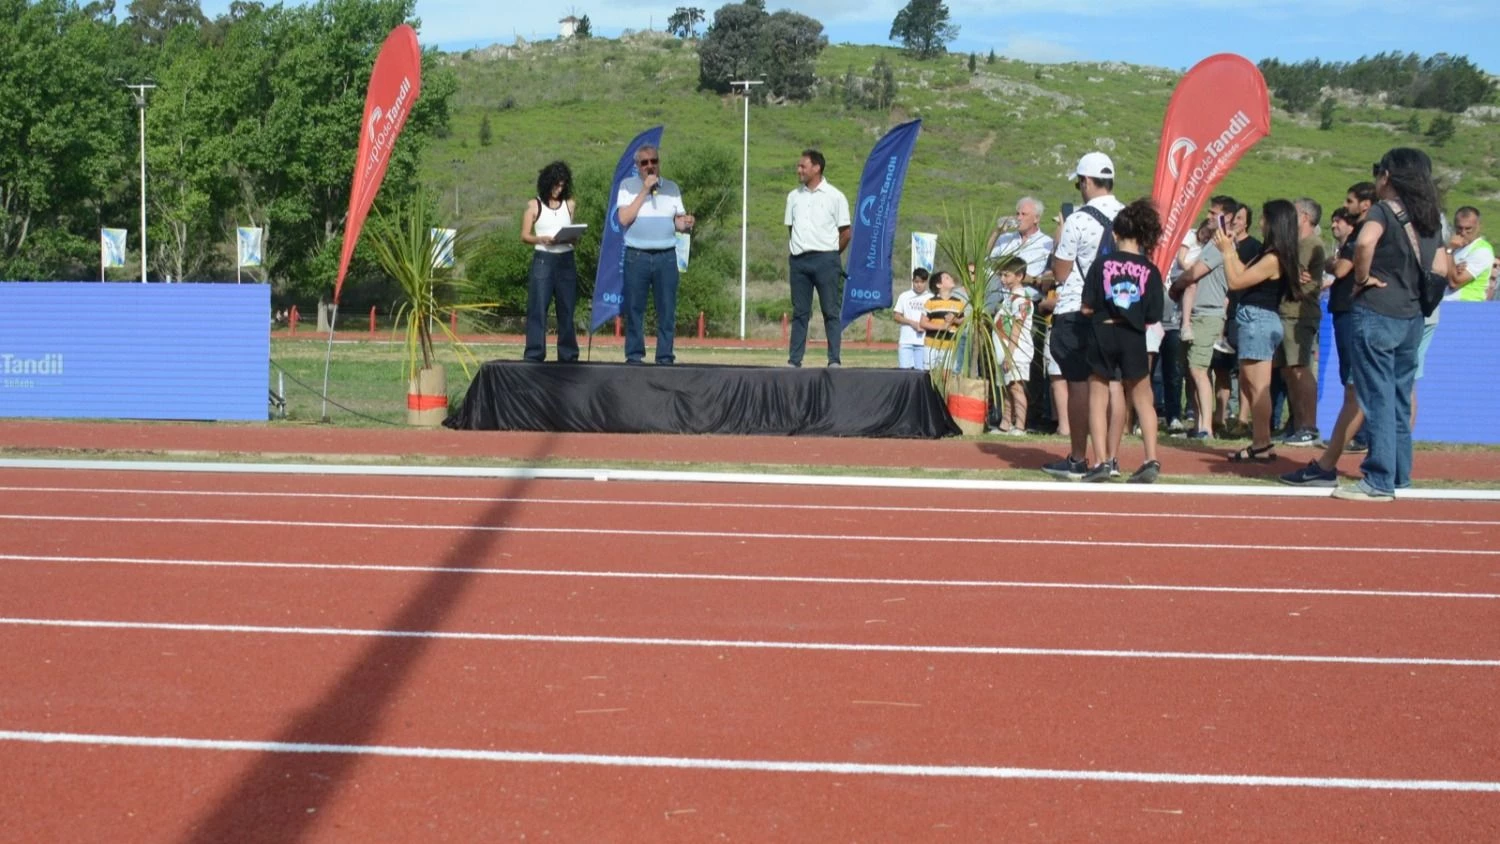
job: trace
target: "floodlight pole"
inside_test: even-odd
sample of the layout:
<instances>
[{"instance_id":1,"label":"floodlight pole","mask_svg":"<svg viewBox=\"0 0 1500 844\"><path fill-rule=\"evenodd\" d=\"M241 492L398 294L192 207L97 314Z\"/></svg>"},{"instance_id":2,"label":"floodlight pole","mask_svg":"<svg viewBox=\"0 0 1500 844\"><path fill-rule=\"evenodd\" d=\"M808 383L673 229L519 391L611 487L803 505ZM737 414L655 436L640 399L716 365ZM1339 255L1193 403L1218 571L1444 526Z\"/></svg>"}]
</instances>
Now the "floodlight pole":
<instances>
[{"instance_id":1,"label":"floodlight pole","mask_svg":"<svg viewBox=\"0 0 1500 844\"><path fill-rule=\"evenodd\" d=\"M748 207L748 140L750 92L751 86L765 84L762 80L731 81L730 86L741 88L744 99L744 119L742 165L742 204L740 273L741 289L740 318L740 340L746 340L747 281L747 229Z\"/></svg>"},{"instance_id":2,"label":"floodlight pole","mask_svg":"<svg viewBox=\"0 0 1500 844\"><path fill-rule=\"evenodd\" d=\"M153 83L135 83L123 85L132 91L139 112L140 186L140 233L141 255L141 283L147 283L147 239L146 190L146 158L145 135L146 91L158 87Z\"/></svg>"}]
</instances>

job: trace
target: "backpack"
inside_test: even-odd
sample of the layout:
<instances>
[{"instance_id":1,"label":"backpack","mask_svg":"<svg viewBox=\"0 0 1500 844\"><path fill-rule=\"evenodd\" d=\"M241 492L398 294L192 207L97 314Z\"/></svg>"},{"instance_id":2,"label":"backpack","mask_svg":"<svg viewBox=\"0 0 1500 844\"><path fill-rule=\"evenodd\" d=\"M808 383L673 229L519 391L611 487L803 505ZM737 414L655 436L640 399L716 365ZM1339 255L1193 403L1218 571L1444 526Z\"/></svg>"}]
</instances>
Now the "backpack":
<instances>
[{"instance_id":1,"label":"backpack","mask_svg":"<svg viewBox=\"0 0 1500 844\"><path fill-rule=\"evenodd\" d=\"M1097 260L1111 254L1115 249L1115 240L1112 227L1114 222L1097 208L1089 205L1085 205L1078 209L1099 223L1103 230L1095 258ZM1085 276L1086 271L1081 270Z\"/></svg>"}]
</instances>

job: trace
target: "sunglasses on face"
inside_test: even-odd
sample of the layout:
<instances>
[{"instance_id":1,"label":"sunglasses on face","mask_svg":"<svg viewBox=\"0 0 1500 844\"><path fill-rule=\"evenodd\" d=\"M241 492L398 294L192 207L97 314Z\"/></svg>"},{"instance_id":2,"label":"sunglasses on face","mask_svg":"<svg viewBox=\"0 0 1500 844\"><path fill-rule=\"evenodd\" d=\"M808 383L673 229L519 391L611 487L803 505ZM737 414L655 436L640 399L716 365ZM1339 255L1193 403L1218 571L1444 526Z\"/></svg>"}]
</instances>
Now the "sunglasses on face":
<instances>
[{"instance_id":1,"label":"sunglasses on face","mask_svg":"<svg viewBox=\"0 0 1500 844\"><path fill-rule=\"evenodd\" d=\"M637 161L638 166L655 165L659 163L659 158L650 158L648 159L641 159Z\"/></svg>"}]
</instances>

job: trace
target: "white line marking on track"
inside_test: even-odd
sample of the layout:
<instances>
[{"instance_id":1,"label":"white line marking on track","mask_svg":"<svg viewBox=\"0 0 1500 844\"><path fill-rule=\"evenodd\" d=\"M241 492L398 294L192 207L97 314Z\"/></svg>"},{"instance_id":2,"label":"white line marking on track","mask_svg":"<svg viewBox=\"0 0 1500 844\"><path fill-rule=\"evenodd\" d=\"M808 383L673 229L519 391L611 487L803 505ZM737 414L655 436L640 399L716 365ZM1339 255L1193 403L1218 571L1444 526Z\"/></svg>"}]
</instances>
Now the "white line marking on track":
<instances>
[{"instance_id":1,"label":"white line marking on track","mask_svg":"<svg viewBox=\"0 0 1500 844\"><path fill-rule=\"evenodd\" d=\"M414 631L344 628L114 621L108 620L0 617L0 626L207 633L421 639L488 642L809 651L986 656L1078 657L1119 659L1334 664L1348 665L1500 668L1500 659L1433 658L1427 657L1382 657L1211 652L926 645L899 645L893 644L697 639L534 634L505 634L453 631Z\"/></svg>"},{"instance_id":2,"label":"white line marking on track","mask_svg":"<svg viewBox=\"0 0 1500 844\"><path fill-rule=\"evenodd\" d=\"M610 571L345 563L316 563L124 557L0 554L0 561L21 562L264 569L290 569L334 572L447 573L458 575L500 575L534 577L790 584L1047 590L1064 590L1349 597L1500 600L1500 593L1338 589L1332 588L1289 588L1154 584L1131 584L1049 581L963 580L762 575L718 573Z\"/></svg>"},{"instance_id":3,"label":"white line marking on track","mask_svg":"<svg viewBox=\"0 0 1500 844\"><path fill-rule=\"evenodd\" d=\"M466 531L529 534L552 534L676 538L788 540L895 542L931 544L944 543L989 545L1035 545L1057 547L1270 551L1311 553L1419 554L1465 556L1500 556L1498 549L1451 549L1406 547L1291 545L1214 543L1175 543L1113 540L1072 540L1056 538L961 537L941 536L892 536L857 534L782 533L737 531L676 531L566 527L559 528L460 524L419 524L180 517L136 517L0 514L0 521L21 521L125 524L184 524L220 526L306 528L345 530Z\"/></svg>"},{"instance_id":4,"label":"white line marking on track","mask_svg":"<svg viewBox=\"0 0 1500 844\"><path fill-rule=\"evenodd\" d=\"M855 505L605 499L491 497L487 496L439 496L365 493L220 490L172 490L98 487L0 486L0 492L23 492L194 497L270 498L438 503L511 503L549 505L654 508L735 509L785 511L844 512L999 516L1084 517L1130 516L1143 518L1214 521L1285 522L1307 524L1311 518L1317 523L1388 524L1500 527L1500 520L1429 519L1368 517L1248 515L1244 514L1200 514L1188 512L1148 512L1130 509L1110 510L1010 508L913 507Z\"/></svg>"},{"instance_id":5,"label":"white line marking on track","mask_svg":"<svg viewBox=\"0 0 1500 844\"><path fill-rule=\"evenodd\" d=\"M1146 484L1073 484L1050 481L1016 481L835 475L810 475L613 469L607 468L501 467L311 464L206 463L167 461L67 460L20 458L0 460L0 469L64 469L94 471L132 471L198 473L432 477L531 480L568 480L840 487L1043 492L1069 495L1090 494L1327 498L1330 491L1274 485ZM1500 490L1423 488L1402 490L1399 500L1500 501Z\"/></svg>"},{"instance_id":6,"label":"white line marking on track","mask_svg":"<svg viewBox=\"0 0 1500 844\"><path fill-rule=\"evenodd\" d=\"M299 754L330 754L482 762L778 773L1090 782L1198 786L1263 787L1432 792L1500 793L1500 781L1400 779L1080 770L987 766L960 766L587 754L407 746L300 743L172 737L0 730L0 741L181 750Z\"/></svg>"}]
</instances>

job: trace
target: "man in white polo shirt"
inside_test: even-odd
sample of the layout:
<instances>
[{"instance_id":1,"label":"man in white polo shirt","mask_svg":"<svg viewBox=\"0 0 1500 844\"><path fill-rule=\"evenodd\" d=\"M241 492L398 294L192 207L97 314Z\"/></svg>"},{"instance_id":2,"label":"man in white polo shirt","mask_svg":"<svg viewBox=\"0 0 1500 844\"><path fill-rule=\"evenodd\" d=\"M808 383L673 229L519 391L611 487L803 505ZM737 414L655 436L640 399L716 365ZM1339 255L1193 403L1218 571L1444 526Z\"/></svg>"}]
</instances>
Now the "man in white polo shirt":
<instances>
[{"instance_id":1,"label":"man in white polo shirt","mask_svg":"<svg viewBox=\"0 0 1500 844\"><path fill-rule=\"evenodd\" d=\"M850 205L845 195L823 178L825 158L817 149L804 150L797 166L798 188L788 194L784 221L789 230L789 275L793 312L790 332L789 365L800 368L804 356L813 292L817 292L827 338L829 368L840 366L840 277L842 273L840 254L848 245L851 235Z\"/></svg>"},{"instance_id":2,"label":"man in white polo shirt","mask_svg":"<svg viewBox=\"0 0 1500 844\"><path fill-rule=\"evenodd\" d=\"M1089 420L1089 377L1091 372L1087 352L1093 333L1092 321L1081 313L1084 278L1096 259L1105 228L1125 206L1113 194L1115 169L1111 159L1103 152L1091 152L1081 158L1071 177L1086 204L1062 221L1053 260L1053 276L1059 283L1057 303L1054 309L1050 346L1053 357L1068 385L1067 411L1070 428L1070 452L1066 458L1042 467L1047 474L1079 481L1088 470ZM1108 460L1109 448L1107 443L1094 443L1096 463Z\"/></svg>"},{"instance_id":3,"label":"man in white polo shirt","mask_svg":"<svg viewBox=\"0 0 1500 844\"><path fill-rule=\"evenodd\" d=\"M677 293L679 282L676 253L676 233L690 231L694 224L694 217L686 213L678 184L660 177L660 161L658 148L647 145L636 150L635 159L638 174L622 180L616 199L618 220L624 231L623 309L625 318L625 357L628 364L644 363L644 319L648 290L654 299L657 319L656 363L669 365L675 362L674 348Z\"/></svg>"}]
</instances>

